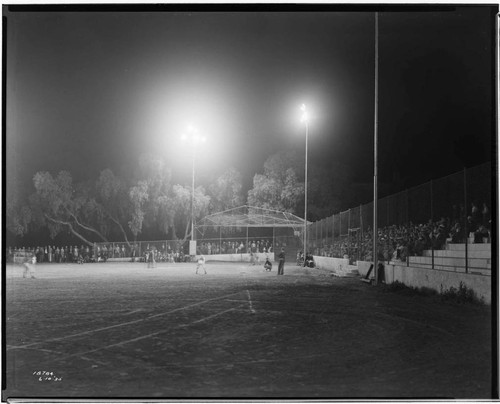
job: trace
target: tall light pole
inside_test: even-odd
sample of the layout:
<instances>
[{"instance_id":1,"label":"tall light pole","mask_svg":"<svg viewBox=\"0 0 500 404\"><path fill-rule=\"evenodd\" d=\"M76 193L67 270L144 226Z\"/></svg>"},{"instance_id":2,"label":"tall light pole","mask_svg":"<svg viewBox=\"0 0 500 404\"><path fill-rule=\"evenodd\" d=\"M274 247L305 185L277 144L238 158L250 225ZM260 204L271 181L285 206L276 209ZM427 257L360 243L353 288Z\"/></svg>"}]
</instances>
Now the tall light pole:
<instances>
[{"instance_id":1,"label":"tall light pole","mask_svg":"<svg viewBox=\"0 0 500 404\"><path fill-rule=\"evenodd\" d=\"M196 147L193 147L192 156L192 184L191 201L190 206L191 204L191 240L194 240L194 235L195 237L194 230L194 202L195 182L195 167L196 151Z\"/></svg>"},{"instance_id":2,"label":"tall light pole","mask_svg":"<svg viewBox=\"0 0 500 404\"><path fill-rule=\"evenodd\" d=\"M378 199L378 77L379 74L378 67L378 12L375 12L375 89L374 112L374 182L373 221L373 245L374 279L374 283L376 286L379 280L378 267Z\"/></svg>"},{"instance_id":3,"label":"tall light pole","mask_svg":"<svg viewBox=\"0 0 500 404\"><path fill-rule=\"evenodd\" d=\"M301 120L305 125L305 195L304 218L304 229L303 234L304 242L303 240L304 250L304 260L307 252L307 205L308 171L308 116L305 104L301 104L301 109L302 113Z\"/></svg>"},{"instance_id":4,"label":"tall light pole","mask_svg":"<svg viewBox=\"0 0 500 404\"><path fill-rule=\"evenodd\" d=\"M197 130L193 125L189 125L186 133L182 134L182 140L187 141L190 146L192 150L192 187L190 209L191 207L191 240L195 240L194 225L194 204L195 182L195 169L196 151L199 144L205 142L205 137L199 135Z\"/></svg>"}]
</instances>

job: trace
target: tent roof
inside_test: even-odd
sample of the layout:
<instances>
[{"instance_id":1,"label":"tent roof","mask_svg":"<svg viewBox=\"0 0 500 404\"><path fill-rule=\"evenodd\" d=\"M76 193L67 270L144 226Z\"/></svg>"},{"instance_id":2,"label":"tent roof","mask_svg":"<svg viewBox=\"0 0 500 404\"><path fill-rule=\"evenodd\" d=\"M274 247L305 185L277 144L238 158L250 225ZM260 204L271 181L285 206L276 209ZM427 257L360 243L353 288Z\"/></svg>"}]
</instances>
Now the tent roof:
<instances>
[{"instance_id":1,"label":"tent roof","mask_svg":"<svg viewBox=\"0 0 500 404\"><path fill-rule=\"evenodd\" d=\"M197 223L197 228L210 226L219 227L282 227L295 228L304 226L304 219L287 212L278 211L270 209L261 208L245 205L240 207L234 208L207 216Z\"/></svg>"}]
</instances>

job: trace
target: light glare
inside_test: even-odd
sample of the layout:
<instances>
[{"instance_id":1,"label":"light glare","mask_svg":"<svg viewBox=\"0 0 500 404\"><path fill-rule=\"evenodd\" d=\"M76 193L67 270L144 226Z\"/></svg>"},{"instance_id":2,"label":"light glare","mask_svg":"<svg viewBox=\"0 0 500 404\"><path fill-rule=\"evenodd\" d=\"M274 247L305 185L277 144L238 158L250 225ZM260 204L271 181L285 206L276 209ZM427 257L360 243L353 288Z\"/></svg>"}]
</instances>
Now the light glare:
<instances>
[{"instance_id":1,"label":"light glare","mask_svg":"<svg viewBox=\"0 0 500 404\"><path fill-rule=\"evenodd\" d=\"M301 121L307 123L309 118L307 113L305 104L302 104L300 108L302 112Z\"/></svg>"},{"instance_id":2,"label":"light glare","mask_svg":"<svg viewBox=\"0 0 500 404\"><path fill-rule=\"evenodd\" d=\"M204 143L206 141L206 137L201 135L198 133L198 129L193 125L189 124L187 127L186 132L184 132L181 136L181 140L184 141L188 141L194 146L200 143Z\"/></svg>"}]
</instances>

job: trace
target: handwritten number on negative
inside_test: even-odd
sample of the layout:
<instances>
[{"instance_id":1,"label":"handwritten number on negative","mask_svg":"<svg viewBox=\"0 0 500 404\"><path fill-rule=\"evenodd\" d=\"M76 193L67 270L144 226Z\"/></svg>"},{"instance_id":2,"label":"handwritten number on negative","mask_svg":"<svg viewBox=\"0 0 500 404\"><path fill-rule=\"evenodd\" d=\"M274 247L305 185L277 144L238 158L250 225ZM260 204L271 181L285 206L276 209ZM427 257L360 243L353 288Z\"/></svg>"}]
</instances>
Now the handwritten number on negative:
<instances>
[{"instance_id":1,"label":"handwritten number on negative","mask_svg":"<svg viewBox=\"0 0 500 404\"><path fill-rule=\"evenodd\" d=\"M38 381L42 382L43 381L61 381L63 377L58 377L58 376L53 373L55 372L42 370L38 370L33 372L33 376L38 376Z\"/></svg>"}]
</instances>

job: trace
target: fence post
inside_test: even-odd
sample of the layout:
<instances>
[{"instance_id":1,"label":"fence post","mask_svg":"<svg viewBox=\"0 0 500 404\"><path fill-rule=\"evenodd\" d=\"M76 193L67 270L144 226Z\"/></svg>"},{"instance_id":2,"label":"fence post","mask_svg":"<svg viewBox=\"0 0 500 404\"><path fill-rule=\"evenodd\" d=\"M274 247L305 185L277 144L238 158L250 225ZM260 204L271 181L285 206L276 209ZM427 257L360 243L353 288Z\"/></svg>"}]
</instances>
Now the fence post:
<instances>
[{"instance_id":1,"label":"fence post","mask_svg":"<svg viewBox=\"0 0 500 404\"><path fill-rule=\"evenodd\" d=\"M409 221L410 223L409 216L409 190L407 189L405 190L406 194L406 224L408 228L409 226Z\"/></svg>"},{"instance_id":2,"label":"fence post","mask_svg":"<svg viewBox=\"0 0 500 404\"><path fill-rule=\"evenodd\" d=\"M323 249L324 242L323 244L323 218L320 223L321 223L320 238L320 252L319 251L318 255L322 255L320 254L321 250Z\"/></svg>"},{"instance_id":3,"label":"fence post","mask_svg":"<svg viewBox=\"0 0 500 404\"><path fill-rule=\"evenodd\" d=\"M272 244L272 250L274 254L275 252L275 227L273 226Z\"/></svg>"},{"instance_id":4,"label":"fence post","mask_svg":"<svg viewBox=\"0 0 500 404\"><path fill-rule=\"evenodd\" d=\"M434 226L433 203L433 182L431 179L430 184L430 200L431 204L430 208L431 220L431 226ZM432 255L431 262L431 268L434 269L434 231L432 228L431 239L431 257Z\"/></svg>"},{"instance_id":5,"label":"fence post","mask_svg":"<svg viewBox=\"0 0 500 404\"><path fill-rule=\"evenodd\" d=\"M351 209L349 209L348 214L348 233L349 235L349 230L351 227Z\"/></svg>"},{"instance_id":6,"label":"fence post","mask_svg":"<svg viewBox=\"0 0 500 404\"><path fill-rule=\"evenodd\" d=\"M465 273L468 273L468 244L469 238L467 222L467 188L466 173L466 169L464 166L464 223L465 245Z\"/></svg>"},{"instance_id":7,"label":"fence post","mask_svg":"<svg viewBox=\"0 0 500 404\"><path fill-rule=\"evenodd\" d=\"M358 237L358 260L361 260L361 256L362 252L364 255L364 251L362 251L363 246L364 234L363 226L362 211L362 205L360 204L360 227L360 237ZM364 260L364 256L363 254L363 258Z\"/></svg>"},{"instance_id":8,"label":"fence post","mask_svg":"<svg viewBox=\"0 0 500 404\"><path fill-rule=\"evenodd\" d=\"M318 226L318 222L315 222L316 224L315 236L314 249L317 249L318 243L318 228L321 226ZM313 251L313 254L317 252L315 251Z\"/></svg>"},{"instance_id":9,"label":"fence post","mask_svg":"<svg viewBox=\"0 0 500 404\"><path fill-rule=\"evenodd\" d=\"M389 198L391 197L387 197L383 199L387 200L386 201L386 222L384 226L389 226L390 221L391 222L389 217L390 215L390 207Z\"/></svg>"},{"instance_id":10,"label":"fence post","mask_svg":"<svg viewBox=\"0 0 500 404\"><path fill-rule=\"evenodd\" d=\"M335 214L333 214L332 217L332 256L333 254L334 242L335 240L334 235L335 237L334 233L335 229L334 223L335 219Z\"/></svg>"},{"instance_id":11,"label":"fence post","mask_svg":"<svg viewBox=\"0 0 500 404\"><path fill-rule=\"evenodd\" d=\"M339 237L341 236L342 228L342 217L341 213L343 212L339 212Z\"/></svg>"}]
</instances>

